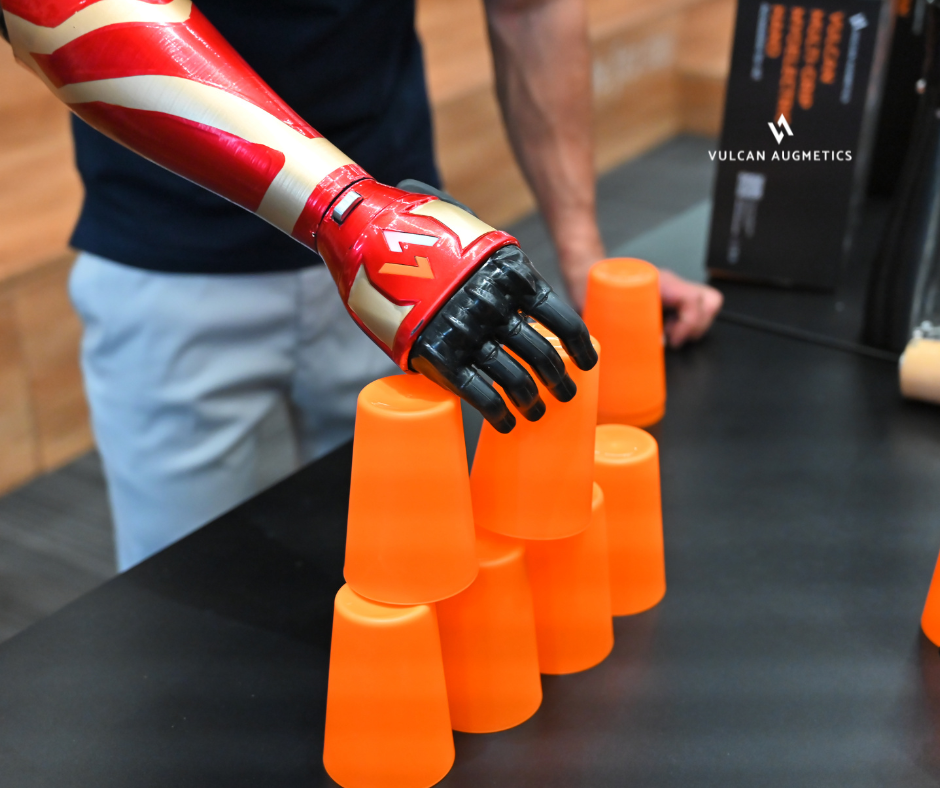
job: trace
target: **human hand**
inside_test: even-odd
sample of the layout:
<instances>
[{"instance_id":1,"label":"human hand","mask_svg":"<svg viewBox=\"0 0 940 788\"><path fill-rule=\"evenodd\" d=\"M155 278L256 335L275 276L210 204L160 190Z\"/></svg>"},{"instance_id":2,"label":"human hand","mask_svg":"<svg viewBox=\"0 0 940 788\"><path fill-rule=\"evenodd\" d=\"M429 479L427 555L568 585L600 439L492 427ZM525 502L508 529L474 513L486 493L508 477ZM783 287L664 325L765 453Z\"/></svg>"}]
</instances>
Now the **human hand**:
<instances>
[{"instance_id":1,"label":"human hand","mask_svg":"<svg viewBox=\"0 0 940 788\"><path fill-rule=\"evenodd\" d=\"M662 305L667 314L664 324L664 331L668 345L672 348L679 348L687 342L700 339L710 328L723 304L723 295L713 287L689 281L667 269L659 268L659 285ZM579 310L583 310L586 296L587 282L591 267L606 256L598 236L596 240L589 233L571 234L580 241L566 248L559 248L559 257L569 295Z\"/></svg>"},{"instance_id":2,"label":"human hand","mask_svg":"<svg viewBox=\"0 0 940 788\"><path fill-rule=\"evenodd\" d=\"M683 346L686 342L700 339L710 328L723 305L723 295L715 288L683 279L667 269L660 269L659 274L660 293L664 310L672 314L664 321L664 330L668 345L674 349Z\"/></svg>"}]
</instances>

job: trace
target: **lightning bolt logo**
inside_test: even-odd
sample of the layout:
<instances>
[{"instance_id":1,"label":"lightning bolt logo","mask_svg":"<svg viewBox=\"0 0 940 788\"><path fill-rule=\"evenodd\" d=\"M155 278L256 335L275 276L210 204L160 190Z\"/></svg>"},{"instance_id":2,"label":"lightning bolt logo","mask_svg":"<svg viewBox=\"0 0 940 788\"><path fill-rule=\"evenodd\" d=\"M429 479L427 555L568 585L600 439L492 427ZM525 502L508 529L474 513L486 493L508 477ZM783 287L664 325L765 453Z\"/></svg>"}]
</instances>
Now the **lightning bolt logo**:
<instances>
[{"instance_id":1,"label":"lightning bolt logo","mask_svg":"<svg viewBox=\"0 0 940 788\"><path fill-rule=\"evenodd\" d=\"M406 276L425 279L435 279L428 257L415 256L416 265L391 263L385 263L379 270L379 274L385 274Z\"/></svg>"},{"instance_id":2,"label":"lightning bolt logo","mask_svg":"<svg viewBox=\"0 0 940 788\"><path fill-rule=\"evenodd\" d=\"M768 124L779 146L785 135L789 136L793 136L793 132L790 127L784 115L781 114L776 123L768 122Z\"/></svg>"}]
</instances>

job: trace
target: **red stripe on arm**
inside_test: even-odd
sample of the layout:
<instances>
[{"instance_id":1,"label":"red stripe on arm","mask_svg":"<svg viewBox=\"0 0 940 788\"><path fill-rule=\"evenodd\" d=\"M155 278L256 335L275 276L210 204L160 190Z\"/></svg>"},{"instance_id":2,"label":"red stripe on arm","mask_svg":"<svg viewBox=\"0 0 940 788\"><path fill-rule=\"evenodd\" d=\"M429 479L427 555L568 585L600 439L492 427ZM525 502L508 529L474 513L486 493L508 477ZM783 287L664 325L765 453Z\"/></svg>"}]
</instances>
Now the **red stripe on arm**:
<instances>
[{"instance_id":1,"label":"red stripe on arm","mask_svg":"<svg viewBox=\"0 0 940 788\"><path fill-rule=\"evenodd\" d=\"M252 143L234 135L168 114L116 107L102 102L71 105L72 110L95 128L154 162L210 190L253 212L257 210L270 184L285 164L284 154L261 144Z\"/></svg>"},{"instance_id":2,"label":"red stripe on arm","mask_svg":"<svg viewBox=\"0 0 940 788\"><path fill-rule=\"evenodd\" d=\"M50 27L56 27L64 22L78 11L100 0L44 0L40 3L35 0L3 0L2 7L8 12L21 17L34 24ZM167 5L172 0L137 0L155 5Z\"/></svg>"},{"instance_id":3,"label":"red stripe on arm","mask_svg":"<svg viewBox=\"0 0 940 788\"><path fill-rule=\"evenodd\" d=\"M56 87L88 81L142 75L158 75L179 77L214 86L241 97L260 107L306 137L313 138L321 136L281 100L277 95L251 68L196 8L187 22L175 24L133 23L113 25L93 31L63 46L50 55L33 54L35 61Z\"/></svg>"}]
</instances>

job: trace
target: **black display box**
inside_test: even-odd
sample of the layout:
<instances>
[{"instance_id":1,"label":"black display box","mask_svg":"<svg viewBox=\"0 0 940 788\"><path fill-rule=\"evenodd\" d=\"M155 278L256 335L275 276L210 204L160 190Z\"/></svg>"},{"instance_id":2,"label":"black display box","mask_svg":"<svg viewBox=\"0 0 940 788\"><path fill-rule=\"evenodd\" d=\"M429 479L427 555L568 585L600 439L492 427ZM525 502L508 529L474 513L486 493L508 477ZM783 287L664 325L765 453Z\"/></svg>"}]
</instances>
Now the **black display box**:
<instances>
[{"instance_id":1,"label":"black display box","mask_svg":"<svg viewBox=\"0 0 940 788\"><path fill-rule=\"evenodd\" d=\"M712 275L792 286L796 285L832 289L837 282L843 262L847 257L867 178L893 19L890 0L831 0L809 4L739 1L722 136L717 150L708 153L718 163L707 264Z\"/></svg>"}]
</instances>

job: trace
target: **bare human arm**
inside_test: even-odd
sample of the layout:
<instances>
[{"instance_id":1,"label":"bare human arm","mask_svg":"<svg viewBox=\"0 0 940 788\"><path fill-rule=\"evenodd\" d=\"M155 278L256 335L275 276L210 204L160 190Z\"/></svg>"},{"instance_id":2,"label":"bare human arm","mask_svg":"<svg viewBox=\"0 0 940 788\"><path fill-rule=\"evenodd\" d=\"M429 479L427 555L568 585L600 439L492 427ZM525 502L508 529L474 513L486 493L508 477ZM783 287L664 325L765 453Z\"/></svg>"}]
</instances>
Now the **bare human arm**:
<instances>
[{"instance_id":1,"label":"bare human arm","mask_svg":"<svg viewBox=\"0 0 940 788\"><path fill-rule=\"evenodd\" d=\"M535 194L559 256L562 272L576 305L583 306L588 268L605 256L596 218L591 112L591 56L588 42L586 10L584 0L486 0L488 27L495 68L497 94L512 146L525 176Z\"/></svg>"},{"instance_id":2,"label":"bare human arm","mask_svg":"<svg viewBox=\"0 0 940 788\"><path fill-rule=\"evenodd\" d=\"M583 308L589 267L606 255L596 220L592 125L591 57L585 0L485 0L490 40L495 65L497 94L512 147L548 225L568 290L578 308ZM701 337L709 328L721 306L721 294L710 287L690 282L664 270L659 281L664 306L678 315L666 325L667 338L672 348Z\"/></svg>"}]
</instances>

